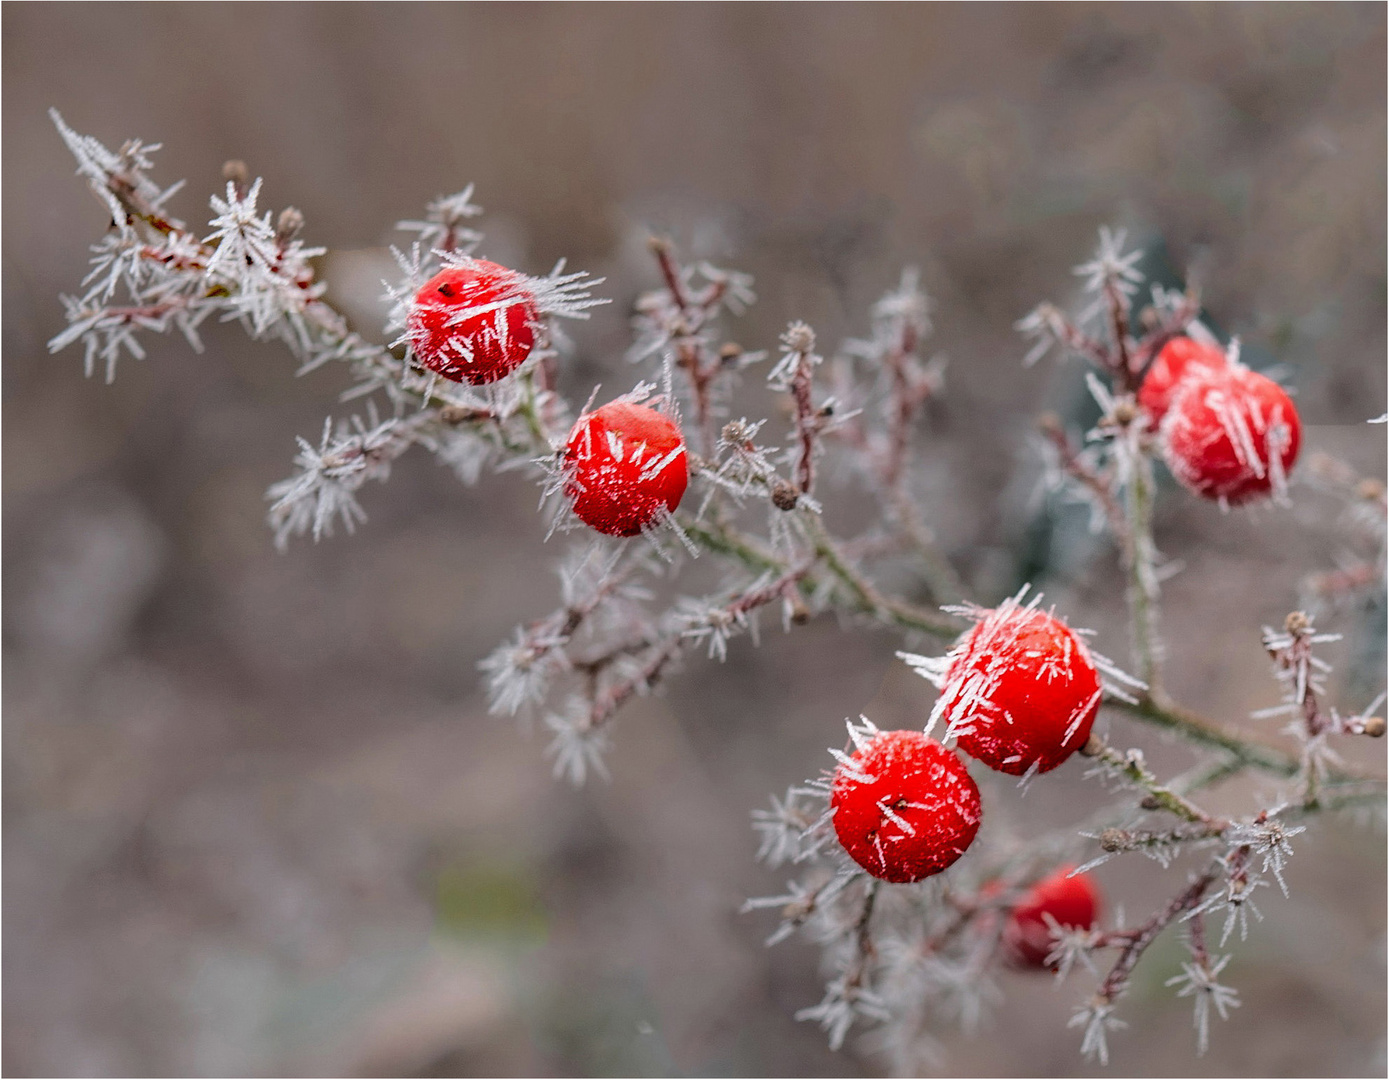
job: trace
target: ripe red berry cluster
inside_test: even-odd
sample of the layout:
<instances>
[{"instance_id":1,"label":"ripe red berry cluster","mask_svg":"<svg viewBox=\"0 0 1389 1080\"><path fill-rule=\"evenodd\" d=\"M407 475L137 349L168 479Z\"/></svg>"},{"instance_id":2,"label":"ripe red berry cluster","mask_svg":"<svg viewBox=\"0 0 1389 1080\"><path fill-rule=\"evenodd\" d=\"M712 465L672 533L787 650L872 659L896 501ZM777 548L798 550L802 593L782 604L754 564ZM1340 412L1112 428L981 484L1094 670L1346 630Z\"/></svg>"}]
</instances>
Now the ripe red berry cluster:
<instances>
[{"instance_id":1,"label":"ripe red berry cluster","mask_svg":"<svg viewBox=\"0 0 1389 1080\"><path fill-rule=\"evenodd\" d=\"M1160 430L1164 460L1178 481L1198 495L1233 505L1271 494L1279 495L1300 448L1301 430L1299 417L1289 395L1276 383L1236 362L1230 362L1218 348L1178 337L1166 345L1147 373L1139 392L1139 402Z\"/></svg>"},{"instance_id":2,"label":"ripe red berry cluster","mask_svg":"<svg viewBox=\"0 0 1389 1080\"><path fill-rule=\"evenodd\" d=\"M451 381L482 385L500 380L521 365L533 350L540 314L524 275L486 260L472 259L443 269L417 291L408 311L406 335L415 356L425 367Z\"/></svg>"},{"instance_id":3,"label":"ripe red berry cluster","mask_svg":"<svg viewBox=\"0 0 1389 1080\"><path fill-rule=\"evenodd\" d=\"M958 755L918 731L879 732L838 766L831 783L832 821L838 837L848 854L871 875L893 883L911 883L945 870L963 854L976 836L981 818L979 791Z\"/></svg>"},{"instance_id":4,"label":"ripe red berry cluster","mask_svg":"<svg viewBox=\"0 0 1389 1080\"><path fill-rule=\"evenodd\" d=\"M580 417L570 434L564 451L565 493L572 500L574 513L593 529L612 536L634 536L653 526L677 507L688 485L688 468L681 430L670 417L644 405L618 400Z\"/></svg>"},{"instance_id":5,"label":"ripe red berry cluster","mask_svg":"<svg viewBox=\"0 0 1389 1080\"><path fill-rule=\"evenodd\" d=\"M955 737L958 748L997 771L1017 776L1052 770L1087 742L1103 693L1098 667L1083 640L1055 616L1011 599L995 609L977 612L977 623L950 652L935 676L942 691L931 720L947 719L946 738ZM958 754L917 731L878 733L838 766L831 780L831 814L836 833L848 854L871 875L893 882L913 882L951 866L974 838L980 815L978 791Z\"/></svg>"}]
</instances>

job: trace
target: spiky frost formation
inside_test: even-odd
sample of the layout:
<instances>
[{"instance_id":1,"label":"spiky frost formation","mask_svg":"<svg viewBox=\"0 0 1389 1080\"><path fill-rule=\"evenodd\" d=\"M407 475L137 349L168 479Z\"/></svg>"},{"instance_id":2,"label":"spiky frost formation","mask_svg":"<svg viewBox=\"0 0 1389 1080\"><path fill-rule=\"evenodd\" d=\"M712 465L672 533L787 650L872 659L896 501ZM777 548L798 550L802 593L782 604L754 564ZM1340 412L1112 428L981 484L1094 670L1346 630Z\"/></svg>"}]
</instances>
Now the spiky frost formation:
<instances>
[{"instance_id":1,"label":"spiky frost formation","mask_svg":"<svg viewBox=\"0 0 1389 1080\"><path fill-rule=\"evenodd\" d=\"M836 834L849 855L871 875L895 883L911 883L945 870L964 854L978 831L981 815L979 790L956 754L917 731L878 732L869 737L850 727L858 747L852 755L834 754L839 761L831 786L831 813Z\"/></svg>"},{"instance_id":2,"label":"spiky frost formation","mask_svg":"<svg viewBox=\"0 0 1389 1080\"><path fill-rule=\"evenodd\" d=\"M677 508L689 482L684 439L677 424L669 417L648 406L618 399L580 417L570 434L564 451L565 473L564 490L577 516L596 531L615 536L635 536L659 523Z\"/></svg>"},{"instance_id":3,"label":"spiky frost formation","mask_svg":"<svg viewBox=\"0 0 1389 1080\"><path fill-rule=\"evenodd\" d=\"M1056 616L1038 609L1039 595L1025 606L1019 603L1022 593L991 610L968 609L977 623L942 660L899 653L912 667L943 689L925 729L929 732L941 717L947 722L945 738L956 738L961 749L996 770L1017 776L1054 769L1085 743L1103 697L1099 663L1081 638Z\"/></svg>"},{"instance_id":4,"label":"spiky frost formation","mask_svg":"<svg viewBox=\"0 0 1389 1080\"><path fill-rule=\"evenodd\" d=\"M1297 458L1301 437L1300 419L1290 398L1275 382L1233 361L1226 368L1197 373L1184 381L1161 427L1164 460L1178 481L1197 494L1232 506L1271 494L1276 501L1286 499L1287 476Z\"/></svg>"}]
</instances>

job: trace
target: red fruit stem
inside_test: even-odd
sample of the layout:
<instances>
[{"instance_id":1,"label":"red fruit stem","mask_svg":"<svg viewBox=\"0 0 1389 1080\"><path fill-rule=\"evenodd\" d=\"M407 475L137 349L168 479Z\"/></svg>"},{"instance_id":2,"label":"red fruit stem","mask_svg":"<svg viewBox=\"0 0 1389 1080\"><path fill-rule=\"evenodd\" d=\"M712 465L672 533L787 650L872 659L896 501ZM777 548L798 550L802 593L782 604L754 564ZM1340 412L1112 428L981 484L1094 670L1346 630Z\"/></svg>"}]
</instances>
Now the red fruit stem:
<instances>
[{"instance_id":1,"label":"red fruit stem","mask_svg":"<svg viewBox=\"0 0 1389 1080\"><path fill-rule=\"evenodd\" d=\"M790 390L795 408L795 427L800 446L800 452L797 463L796 480L798 490L803 494L811 493L815 480L814 461L815 445L820 426L813 404L811 392L812 379L810 353L803 350L797 352L797 360L790 384Z\"/></svg>"},{"instance_id":2,"label":"red fruit stem","mask_svg":"<svg viewBox=\"0 0 1389 1080\"><path fill-rule=\"evenodd\" d=\"M591 697L588 724L590 730L596 729L608 721L623 704L635 694L651 685L659 677L661 670L694 640L683 631L673 631L652 643L653 653L636 673ZM722 616L732 622L758 608L782 598L790 590L794 590L813 568L817 560L810 560L765 584L745 590L719 610Z\"/></svg>"},{"instance_id":3,"label":"red fruit stem","mask_svg":"<svg viewBox=\"0 0 1389 1080\"><path fill-rule=\"evenodd\" d=\"M1111 531L1122 549L1127 545L1128 523L1114 492L1114 478L1111 472L1097 473L1082 461L1056 414L1046 413L1038 420L1038 427L1042 434L1056 449L1063 469L1092 493L1100 503Z\"/></svg>"},{"instance_id":4,"label":"red fruit stem","mask_svg":"<svg viewBox=\"0 0 1389 1080\"><path fill-rule=\"evenodd\" d=\"M1136 393L1140 380L1130 361L1128 318L1128 300L1120 288L1116 276L1108 275L1103 283L1103 293L1108 309L1114 350L1109 359L1109 370L1117 380L1119 389L1129 393Z\"/></svg>"},{"instance_id":5,"label":"red fruit stem","mask_svg":"<svg viewBox=\"0 0 1389 1080\"><path fill-rule=\"evenodd\" d=\"M701 455L711 459L716 445L711 404L711 385L723 367L717 359L707 356L703 340L699 332L715 310L726 289L726 283L716 280L699 298L691 298L684 287L680 268L669 240L652 236L649 245L658 262L667 290L680 315L679 326L672 328L672 334L677 350L677 366L687 372L690 380L695 411L695 427L699 434Z\"/></svg>"},{"instance_id":6,"label":"red fruit stem","mask_svg":"<svg viewBox=\"0 0 1389 1080\"><path fill-rule=\"evenodd\" d=\"M1123 950L1101 985L1096 995L1098 1001L1105 1004L1112 1003L1126 987L1132 971L1145 951L1162 931L1180 915L1196 907L1219 875L1213 868L1205 873L1140 927L1130 931L1112 931L1102 936L1100 947L1123 943Z\"/></svg>"}]
</instances>

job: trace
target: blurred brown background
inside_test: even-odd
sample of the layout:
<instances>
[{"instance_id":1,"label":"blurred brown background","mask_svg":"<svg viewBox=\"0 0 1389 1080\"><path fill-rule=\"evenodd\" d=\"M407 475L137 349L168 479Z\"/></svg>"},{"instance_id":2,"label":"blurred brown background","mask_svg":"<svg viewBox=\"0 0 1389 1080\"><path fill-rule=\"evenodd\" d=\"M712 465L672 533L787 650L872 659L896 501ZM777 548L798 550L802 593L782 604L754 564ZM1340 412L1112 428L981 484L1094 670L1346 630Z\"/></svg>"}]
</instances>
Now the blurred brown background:
<instances>
[{"instance_id":1,"label":"blurred brown background","mask_svg":"<svg viewBox=\"0 0 1389 1080\"><path fill-rule=\"evenodd\" d=\"M1384 478L1384 430L1363 425L1385 409L1385 8L1379 4L1015 5L4 5L4 1071L10 1075L872 1074L882 1067L790 1018L821 995L810 945L760 948L768 920L734 914L743 896L780 890L784 877L755 866L747 811L823 765L845 715L865 710L884 728L918 725L930 699L891 657L899 639L825 621L736 647L722 668L694 658L661 696L621 716L611 782L576 792L551 781L540 740L486 715L475 665L515 623L551 609L560 540L544 545L532 487L513 473L467 489L422 453L363 495L372 520L356 536L272 552L261 493L289 470L294 434L316 434L344 379L328 369L296 381L285 350L215 326L202 356L160 339L110 387L81 378L80 353L45 354L103 220L44 113L49 106L112 146L133 135L164 143L157 177L190 181L174 212L198 222L227 157L266 177L265 203L304 210L309 240L345 253L324 267L335 296L370 335L380 246L429 199L476 181L489 255L539 273L560 256L608 278L614 304L578 330L570 392L631 381L620 359L631 297L654 282L641 242L649 229L757 275L760 303L733 330L746 347L766 347L789 318L807 318L826 344L865 330L867 305L912 261L937 302L935 346L951 357L945 397L922 431L919 496L961 570L986 599L1030 576L1111 655L1125 656L1121 587L1108 544L1087 539L1075 514L1034 512L1027 430L1040 404L1081 417L1078 366L1022 368L1013 322L1040 299L1074 300L1071 273L1104 222L1127 226L1176 269L1199 269L1211 320L1297 388L1308 444ZM1384 1075L1384 835L1340 820L1316 824L1295 843L1290 900L1264 893L1265 919L1225 972L1245 1001L1197 1061L1188 1004L1161 986L1181 955L1175 936L1152 950L1114 1043L1117 1075ZM1299 580L1351 546L1334 502L1300 489L1295 510L1224 515L1172 489L1161 504L1158 543L1187 566L1166 588L1173 688L1188 703L1231 721L1277 699L1256 634L1295 605ZM942 1032L956 1074L1090 1075L1064 1022L1087 989L1009 977L1000 1018L975 1041ZM1338 703L1357 710L1384 684L1382 597L1329 616ZM1021 801L1009 784L985 794L1023 832L1075 820L1104 801L1073 763ZM1116 861L1099 872L1106 890L1138 919L1185 879ZM1114 738L1144 745L1162 769L1183 768L1191 755L1115 719ZM1231 812L1272 791L1252 780L1215 796Z\"/></svg>"}]
</instances>

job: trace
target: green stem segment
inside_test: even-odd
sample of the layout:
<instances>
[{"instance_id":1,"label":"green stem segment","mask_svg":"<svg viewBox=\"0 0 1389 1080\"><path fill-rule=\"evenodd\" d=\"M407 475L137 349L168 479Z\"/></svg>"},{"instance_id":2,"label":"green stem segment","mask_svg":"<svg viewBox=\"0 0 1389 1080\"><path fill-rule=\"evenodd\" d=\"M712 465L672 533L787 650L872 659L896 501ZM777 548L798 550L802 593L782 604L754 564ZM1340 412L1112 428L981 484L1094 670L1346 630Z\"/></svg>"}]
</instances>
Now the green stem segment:
<instances>
[{"instance_id":1,"label":"green stem segment","mask_svg":"<svg viewBox=\"0 0 1389 1080\"><path fill-rule=\"evenodd\" d=\"M1161 698L1160 646L1158 636L1158 610L1159 588L1155 570L1156 552L1152 535L1153 501L1155 486L1151 460L1142 450L1132 432L1123 432L1119 438L1130 441L1131 474L1124 490L1124 509L1128 527L1124 542L1123 559L1128 578L1126 596L1129 608L1133 653L1138 676L1148 686L1147 697Z\"/></svg>"}]
</instances>

